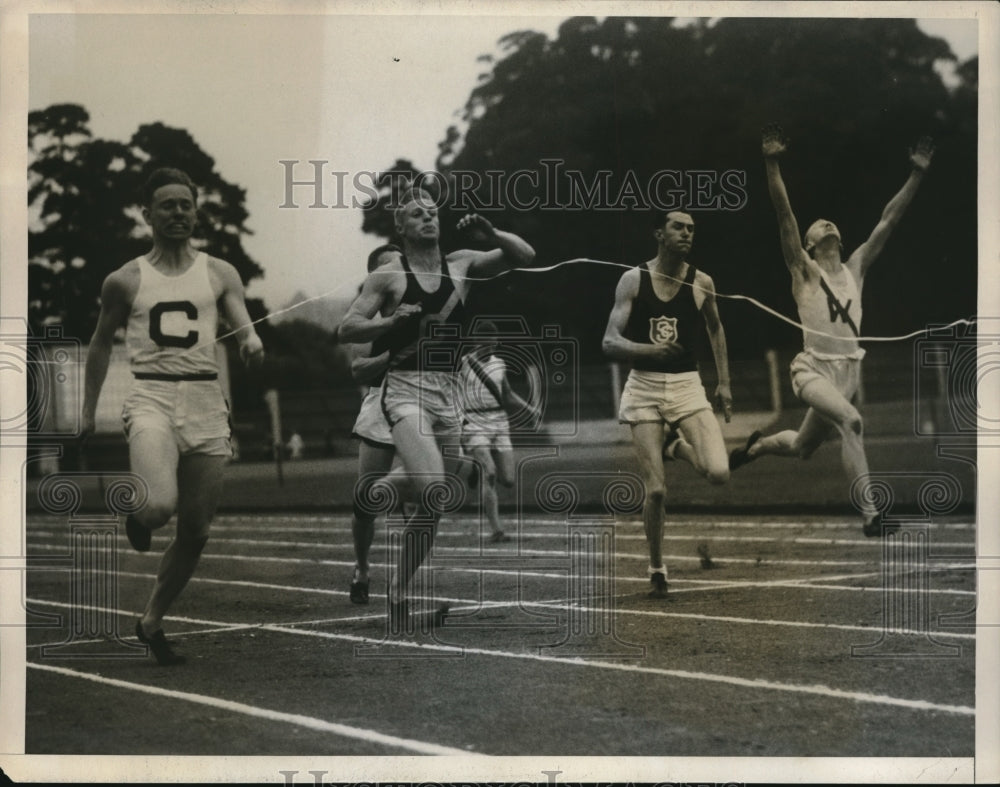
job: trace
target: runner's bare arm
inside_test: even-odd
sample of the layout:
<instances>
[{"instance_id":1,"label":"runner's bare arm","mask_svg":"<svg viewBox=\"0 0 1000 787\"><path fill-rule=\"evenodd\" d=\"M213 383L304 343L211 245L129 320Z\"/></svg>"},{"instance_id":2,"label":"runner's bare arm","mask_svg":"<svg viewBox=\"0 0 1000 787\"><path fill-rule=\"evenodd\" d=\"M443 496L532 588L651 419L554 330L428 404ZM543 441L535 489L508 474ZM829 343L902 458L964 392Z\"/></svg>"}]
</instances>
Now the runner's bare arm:
<instances>
[{"instance_id":1,"label":"runner's bare arm","mask_svg":"<svg viewBox=\"0 0 1000 787\"><path fill-rule=\"evenodd\" d=\"M502 400L501 405L507 413L509 415L523 411L527 411L531 413L534 418L540 416L540 409L538 405L527 401L513 390L508 381L506 375L503 378L501 390L502 396Z\"/></svg>"},{"instance_id":2,"label":"runner's bare arm","mask_svg":"<svg viewBox=\"0 0 1000 787\"><path fill-rule=\"evenodd\" d=\"M388 350L376 356L370 356L371 345L351 345L351 371L352 377L357 383L368 384L376 380L389 366L390 354Z\"/></svg>"},{"instance_id":3,"label":"runner's bare arm","mask_svg":"<svg viewBox=\"0 0 1000 787\"><path fill-rule=\"evenodd\" d=\"M678 355L683 351L683 347L674 341L657 344L640 343L629 340L624 336L634 299L638 295L639 277L639 270L635 268L624 273L616 287L615 302L609 317L602 343L603 352L614 361L629 362L643 358L652 359L666 359Z\"/></svg>"},{"instance_id":4,"label":"runner's bare arm","mask_svg":"<svg viewBox=\"0 0 1000 787\"><path fill-rule=\"evenodd\" d=\"M246 306L244 287L237 271L231 264L213 258L213 266L222 281L223 289L219 302L222 316L235 332L239 345L241 358L247 366L258 366L263 362L264 354L263 344L255 330Z\"/></svg>"},{"instance_id":5,"label":"runner's bare arm","mask_svg":"<svg viewBox=\"0 0 1000 787\"><path fill-rule=\"evenodd\" d=\"M101 293L101 306L96 329L91 339L85 364L84 395L82 411L81 437L87 437L94 431L96 407L108 370L115 331L126 322L131 306L129 295L121 271L116 271L108 276L103 283Z\"/></svg>"},{"instance_id":6,"label":"runner's bare arm","mask_svg":"<svg viewBox=\"0 0 1000 787\"><path fill-rule=\"evenodd\" d=\"M873 262L881 252L886 242L914 197L933 156L934 150L932 140L928 137L923 137L918 142L916 147L910 151L911 173L901 189L887 204L878 223L867 240L853 252L846 263L857 279L863 277Z\"/></svg>"},{"instance_id":7,"label":"runner's bare arm","mask_svg":"<svg viewBox=\"0 0 1000 787\"><path fill-rule=\"evenodd\" d=\"M525 241L515 234L495 229L490 222L478 214L464 215L458 223L457 228L471 233L477 240L491 244L495 244L496 248L490 251L470 254L466 276L478 278L489 277L505 271L530 265L535 256L534 249Z\"/></svg>"},{"instance_id":8,"label":"runner's bare arm","mask_svg":"<svg viewBox=\"0 0 1000 787\"><path fill-rule=\"evenodd\" d=\"M723 413L726 423L730 422L732 414L732 398L725 331L719 315L714 283L709 275L698 272L699 289L704 295L701 311L705 322L716 366L718 381L715 393L715 402Z\"/></svg>"},{"instance_id":9,"label":"runner's bare arm","mask_svg":"<svg viewBox=\"0 0 1000 787\"><path fill-rule=\"evenodd\" d=\"M799 237L799 229L780 170L778 159L787 149L787 141L781 128L773 123L762 130L762 152L764 156L769 194L777 215L782 251L786 266L793 275L806 275L808 271L808 259Z\"/></svg>"},{"instance_id":10,"label":"runner's bare arm","mask_svg":"<svg viewBox=\"0 0 1000 787\"><path fill-rule=\"evenodd\" d=\"M397 263L389 263L374 271L368 275L357 298L353 301L337 331L342 342L362 344L368 343L390 331L393 327L408 319L420 314L421 308L414 304L399 304L390 314L383 316L386 309L390 307L392 299L392 286L394 277L404 275L401 266Z\"/></svg>"}]
</instances>

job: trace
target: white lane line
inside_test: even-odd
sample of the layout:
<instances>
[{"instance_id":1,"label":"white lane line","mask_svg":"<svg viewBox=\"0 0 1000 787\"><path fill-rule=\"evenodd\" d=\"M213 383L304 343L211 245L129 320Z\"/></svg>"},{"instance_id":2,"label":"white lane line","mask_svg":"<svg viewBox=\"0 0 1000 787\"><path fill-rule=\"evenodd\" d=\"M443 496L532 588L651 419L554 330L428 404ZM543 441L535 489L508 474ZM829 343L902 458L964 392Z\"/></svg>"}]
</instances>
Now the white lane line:
<instances>
[{"instance_id":1,"label":"white lane line","mask_svg":"<svg viewBox=\"0 0 1000 787\"><path fill-rule=\"evenodd\" d=\"M477 648L407 642L403 641L399 645L443 652L454 652L458 655L480 655L490 657L510 658L593 668L717 683L748 688L789 692L905 708L913 710L934 711L973 716L976 708L965 706L935 703L922 700L913 700L869 693L836 689L819 684L809 685L790 684L760 679L749 679L718 674L646 667L635 665L573 658L557 657ZM375 640L367 637L327 632L305 631L274 625L264 625L263 630L349 641L372 645L396 645L391 639Z\"/></svg>"},{"instance_id":2,"label":"white lane line","mask_svg":"<svg viewBox=\"0 0 1000 787\"><path fill-rule=\"evenodd\" d=\"M823 537L778 537L738 535L724 536L698 534L684 535L672 535L664 533L663 541L681 542L755 544L767 544L817 547L830 546L847 546L872 547L880 543L871 539L838 539ZM347 552L353 548L348 538L343 541L300 541L267 539L220 537L217 533L226 532L230 529L213 527L211 538L213 544L239 545L270 548L342 550ZM517 532L512 529L507 532L518 542L533 542L568 538L568 534L545 534ZM961 549L974 550L976 545L971 541L941 541L933 540L930 545L936 551L947 549ZM51 540L66 538L66 531L34 530L30 534L32 539ZM434 540L460 539L473 542L478 538L476 533L448 533L438 532ZM474 555L480 551L477 546L438 546L439 551L467 552ZM615 542L635 541L645 543L646 537L642 534L627 534L615 532ZM925 544L907 540L901 546L908 549L926 548ZM564 554L564 551L521 549L522 553L553 553ZM349 536L350 530L345 530L342 535ZM486 535L481 535L482 541L486 544ZM336 535L326 530L323 535ZM749 560L744 558L730 558L734 560Z\"/></svg>"},{"instance_id":3,"label":"white lane line","mask_svg":"<svg viewBox=\"0 0 1000 787\"><path fill-rule=\"evenodd\" d=\"M759 528L799 529L803 528L854 529L859 527L859 518L845 516L837 520L825 519L819 515L803 518L770 518L762 519L750 514L738 519L729 518L721 519L712 514L690 515L675 515L668 512L667 527L671 527L689 524L700 527L752 529ZM244 524L249 521L259 521L263 523L316 522L351 522L348 514L332 514L324 516L315 516L292 513L271 515L251 515L223 514L216 517L214 521ZM521 521L528 526L559 526L564 528L567 524L567 519L546 518L527 515L520 517L501 514L502 523ZM975 529L975 522L938 522L930 522L931 528L952 529ZM632 526L642 530L641 517L617 517L616 526ZM469 517L446 517L441 520L444 527L466 522L477 515L473 514ZM318 528L317 532L323 532L328 528Z\"/></svg>"},{"instance_id":4,"label":"white lane line","mask_svg":"<svg viewBox=\"0 0 1000 787\"><path fill-rule=\"evenodd\" d=\"M696 587L674 589L678 593L690 593L716 590L784 588L795 588L877 593L884 591L881 585L855 586L824 584L812 584L821 582L828 583L835 580L876 578L880 576L879 571L866 573L834 576L820 576L791 579L759 581L747 580L710 580L670 578L670 584L690 584ZM556 579L567 581L568 572L556 573L521 570L481 569L458 569L448 567L448 571L515 578ZM247 580L219 580L196 576L191 581L229 583L264 589L269 589L323 593L331 595L347 595L347 591L317 589L313 590L295 586L270 584ZM892 593L925 593L929 595L947 595L976 596L978 591L944 588L906 588L892 588ZM615 582L648 584L648 577L615 576ZM139 578L150 578L152 574L118 571L118 575ZM326 564L352 568L353 563L348 561L320 561ZM604 579L603 575L578 575L577 580ZM370 567L388 570L387 564L372 562ZM435 567L435 571L443 571L443 567ZM912 576L915 572L910 572L904 576ZM255 558L262 561L268 558Z\"/></svg>"},{"instance_id":5,"label":"white lane line","mask_svg":"<svg viewBox=\"0 0 1000 787\"><path fill-rule=\"evenodd\" d=\"M871 626L803 621L751 618L690 613L669 612L660 610L643 610L617 607L610 613L615 615L686 619L713 622L736 623L750 625L777 626L878 633L884 629ZM569 599L557 599L550 601L479 601L466 598L436 596L417 598L460 605L452 609L457 612L509 608L521 606L526 607L607 614L607 609L586 606ZM313 588L195 577L192 581L210 584L232 585L329 595L347 595L346 592ZM375 620L386 616L382 611L369 614L314 621L298 621L287 624L297 626ZM893 629L891 633L912 636L928 636L976 640L976 634L954 632ZM64 608L76 608L106 612L106 608L89 605L73 605L63 602L28 599L31 604ZM251 624L239 624L201 632L233 630L243 628L264 627L264 623ZM131 616L135 614L122 610L113 610L119 616ZM194 623L207 623L181 618L167 619ZM372 605L373 611L381 605ZM385 597L376 595L376 599Z\"/></svg>"},{"instance_id":6,"label":"white lane line","mask_svg":"<svg viewBox=\"0 0 1000 787\"><path fill-rule=\"evenodd\" d=\"M685 593L741 589L791 588L839 591L879 593L883 591L881 584L861 586L822 584L845 579L862 579L880 577L880 572L868 572L857 574L807 577L776 580L710 580L670 577L670 585L689 584L696 587L677 588L672 592ZM437 572L450 572L515 578L550 579L568 581L569 569L565 572L543 572L526 570L441 567L427 566ZM300 592L312 592L340 596L347 592L331 589L311 589L298 586L263 583L249 580L219 580L197 575L190 581L215 582L256 588ZM303 559L214 555L216 559L267 562L293 563L350 568L355 564L351 561L307 560ZM948 588L922 588L892 588L892 593L925 593L929 595L977 596L977 591ZM615 583L648 583L648 578L616 575ZM151 574L118 570L118 576L148 579ZM577 580L603 579L603 576L577 574ZM371 568L387 570L389 564L373 562ZM975 568L962 564L961 568Z\"/></svg>"},{"instance_id":7,"label":"white lane line","mask_svg":"<svg viewBox=\"0 0 1000 787\"><path fill-rule=\"evenodd\" d=\"M880 553L867 560L821 560L777 559L759 557L744 558L713 554L712 558L717 564L748 565L764 567L797 566L816 566L839 567L869 566L879 561ZM484 551L473 550L457 553L454 548L440 547L436 551L438 555L454 554L459 557L486 559L492 557L507 560L518 557L533 558L559 557L567 559L567 569L571 555L591 555L587 550L559 550L521 549L517 552L507 549ZM287 563L338 566L354 566L352 561L258 555L219 554L210 550L202 554L201 559ZM664 560L670 562L701 562L700 555L675 554L664 555ZM645 554L616 551L615 557L623 560L646 561L649 557ZM33 549L65 552L66 546L30 543ZM438 570L471 571L492 571L484 568L440 565ZM975 568L974 564L940 564L935 561L935 569L954 568ZM144 553L146 558L159 558L157 552ZM220 547L226 542L223 538L210 542ZM305 543L301 547L314 549L321 545ZM542 574L537 576L563 576L563 574ZM269 542L253 542L261 547Z\"/></svg>"},{"instance_id":8,"label":"white lane line","mask_svg":"<svg viewBox=\"0 0 1000 787\"><path fill-rule=\"evenodd\" d=\"M770 536L749 536L737 534L712 535L702 532L706 527L716 530L731 528L737 530L756 530L762 528L796 530L861 530L858 522L844 523L828 522L806 523L774 522L669 522L665 523L664 538L685 539L703 538L709 540L772 541L809 543L814 539L821 543L842 543L829 540L833 536L821 538L807 535L794 537ZM212 524L212 533L246 533L253 535L260 533L314 533L318 535L351 535L350 525L330 525L326 527L308 527L286 523L301 520L291 516L282 527L255 528L237 524L224 524L225 518L216 517ZM565 535L571 523L561 522L550 525L540 525L537 520L502 519L501 523L508 532L516 532L523 538L557 538ZM441 519L438 534L440 538L468 538L477 535L469 530L478 520L457 520ZM40 522L36 521L28 525L28 532L58 535L66 533L66 520L50 517ZM610 523L618 537L630 539L646 538L642 531L642 522L619 521ZM916 523L929 527L931 531L952 530L975 530L975 524L945 523ZM696 529L699 534L685 535L670 534L670 530L680 530L684 528ZM857 538L842 541L849 544L873 544L872 539ZM973 542L958 542L963 547ZM397 522L393 526L399 528L401 523ZM573 527L579 527L579 523L572 523ZM485 525L480 532L486 532Z\"/></svg>"},{"instance_id":9,"label":"white lane line","mask_svg":"<svg viewBox=\"0 0 1000 787\"><path fill-rule=\"evenodd\" d=\"M748 618L699 614L616 608L612 612L600 607L589 607L565 601L561 602L522 602L524 606L556 609L566 611L571 608L578 611L602 614L660 617L695 620L699 621L785 627L838 630L877 634L883 632L882 628L871 626L787 620ZM976 640L975 634L934 631L926 632L908 629L890 629L888 633L911 636L920 636L945 637ZM452 611L476 610L472 607L455 607ZM516 602L510 602L505 606L516 606Z\"/></svg>"},{"instance_id":10,"label":"white lane line","mask_svg":"<svg viewBox=\"0 0 1000 787\"><path fill-rule=\"evenodd\" d=\"M473 753L466 750L447 747L436 744L384 734L375 731L331 722L318 718L272 710L220 698L151 686L45 664L27 662L26 667L102 684L211 707L270 721L286 723L311 730L393 747L421 754L446 755L468 755Z\"/></svg>"},{"instance_id":11,"label":"white lane line","mask_svg":"<svg viewBox=\"0 0 1000 787\"><path fill-rule=\"evenodd\" d=\"M790 692L919 710L936 711L964 715L975 715L975 709L968 706L952 705L837 689L818 684L810 685L790 684L758 679L750 679L709 673L673 670L574 658L569 658L460 646L412 642L407 640L377 639L355 635L299 629L286 625L262 624L253 628L276 633L315 637L361 644L423 649L439 652L449 652L459 656L470 654L491 657L518 659L610 670L719 683L748 688ZM167 620L187 621L227 628L227 623L168 616ZM162 690L114 681L128 688L138 688L156 693L167 693ZM27 665L61 672L61 668L29 664ZM79 672L80 677L97 678ZM235 624L229 628L243 627L244 624ZM292 718L310 718L281 714ZM324 724L330 724L319 720L312 720ZM269 710L261 713L277 713ZM113 679L99 679L109 682Z\"/></svg>"},{"instance_id":12,"label":"white lane line","mask_svg":"<svg viewBox=\"0 0 1000 787\"><path fill-rule=\"evenodd\" d=\"M805 582L795 581L745 582L720 583L695 580L676 580L672 578L668 580L671 586L670 593L695 593L719 590L791 588L810 590L822 590L836 592L858 592L872 594L882 594L884 589L880 586L852 586L846 585L812 584L820 580L811 579ZM976 597L976 591L970 591L954 589L927 589L906 587L908 588L893 588L889 591L894 595L902 594L950 595ZM679 588L674 590L673 585L677 583L707 582L702 587ZM873 578L879 574L871 574Z\"/></svg>"}]
</instances>

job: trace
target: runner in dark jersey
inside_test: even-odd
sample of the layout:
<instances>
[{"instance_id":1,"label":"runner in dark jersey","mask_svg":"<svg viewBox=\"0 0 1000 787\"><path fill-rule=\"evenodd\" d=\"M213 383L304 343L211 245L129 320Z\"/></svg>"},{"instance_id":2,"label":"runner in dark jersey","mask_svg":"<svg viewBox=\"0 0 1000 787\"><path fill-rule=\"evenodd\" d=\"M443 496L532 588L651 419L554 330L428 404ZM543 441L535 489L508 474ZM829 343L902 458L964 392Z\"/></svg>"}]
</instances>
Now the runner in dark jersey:
<instances>
[{"instance_id":1,"label":"runner in dark jersey","mask_svg":"<svg viewBox=\"0 0 1000 787\"><path fill-rule=\"evenodd\" d=\"M396 230L404 250L403 258L371 273L339 329L343 341L364 343L384 334L390 363L383 386L382 407L392 428L392 436L414 498L422 506L402 535L402 554L390 587L390 615L398 617L407 614L406 593L411 578L430 550L440 515L426 499L429 487L455 479L456 459L451 454L460 453L461 411L456 393L458 369L442 371L423 368L430 354L421 339L430 337L433 331L461 331L464 321L464 302L471 278L487 277L532 262L535 251L516 235L495 230L485 218L471 213L459 220L458 227L495 246L492 251L459 250L446 255L439 248L439 221L434 201L428 193L414 189L404 194L395 213ZM442 445L454 446L446 464Z\"/></svg>"},{"instance_id":2,"label":"runner in dark jersey","mask_svg":"<svg viewBox=\"0 0 1000 787\"><path fill-rule=\"evenodd\" d=\"M734 470L764 454L807 459L835 430L842 438L841 461L849 481L859 480L864 536L880 537L890 526L884 526L869 494L867 460L863 444L863 419L853 403L860 381L860 364L865 352L860 346L861 296L865 275L913 198L934 153L931 140L924 137L910 153L912 170L904 186L888 203L871 235L844 262L840 233L833 221L815 220L800 242L799 230L777 162L788 146L779 126L765 128L762 141L770 195L777 214L784 259L792 278L792 290L804 329L804 348L791 365L793 392L810 407L798 430L787 430L762 438L760 431L751 434L745 447L730 454L730 468Z\"/></svg>"},{"instance_id":3,"label":"runner in dark jersey","mask_svg":"<svg viewBox=\"0 0 1000 787\"><path fill-rule=\"evenodd\" d=\"M645 486L643 516L650 557L649 573L653 597L663 597L667 591L667 572L661 552L666 488L663 459L684 459L714 485L727 482L729 474L722 432L706 397L697 368L696 355L703 320L707 328L718 374L716 399L729 422L732 404L725 333L718 314L713 279L687 261L694 237L694 222L687 213L675 211L668 213L654 234L658 243L658 256L624 273L619 283L603 342L604 352L612 359L633 365L622 394L619 421L629 424Z\"/></svg>"}]
</instances>

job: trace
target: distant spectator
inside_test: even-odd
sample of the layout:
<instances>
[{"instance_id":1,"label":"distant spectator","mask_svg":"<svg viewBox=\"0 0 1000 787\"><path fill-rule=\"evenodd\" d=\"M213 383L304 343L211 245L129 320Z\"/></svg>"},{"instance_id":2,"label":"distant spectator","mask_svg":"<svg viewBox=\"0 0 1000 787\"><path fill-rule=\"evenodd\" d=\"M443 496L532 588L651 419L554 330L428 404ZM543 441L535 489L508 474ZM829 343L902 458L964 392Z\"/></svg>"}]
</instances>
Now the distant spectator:
<instances>
[{"instance_id":1,"label":"distant spectator","mask_svg":"<svg viewBox=\"0 0 1000 787\"><path fill-rule=\"evenodd\" d=\"M292 460L299 460L303 458L304 442L301 436L298 432L294 432L291 436L287 445L289 458Z\"/></svg>"}]
</instances>

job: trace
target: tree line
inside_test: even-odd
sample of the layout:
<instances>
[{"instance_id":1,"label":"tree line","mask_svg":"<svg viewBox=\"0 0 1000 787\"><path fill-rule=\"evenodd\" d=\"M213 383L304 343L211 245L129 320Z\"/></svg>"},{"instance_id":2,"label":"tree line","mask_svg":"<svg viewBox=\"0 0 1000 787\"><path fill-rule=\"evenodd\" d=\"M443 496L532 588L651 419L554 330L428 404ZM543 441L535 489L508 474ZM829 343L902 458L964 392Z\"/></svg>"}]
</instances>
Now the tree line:
<instances>
[{"instance_id":1,"label":"tree line","mask_svg":"<svg viewBox=\"0 0 1000 787\"><path fill-rule=\"evenodd\" d=\"M501 38L501 57L482 56L484 69L462 112L462 123L444 128L434 169L452 182L461 173L538 173L539 204L496 199L496 179L467 180L463 192L491 221L528 239L537 250L536 268L583 257L616 265L571 264L548 272L517 272L474 287L472 309L482 312L523 314L534 329L552 323L580 341L583 360L600 361L600 336L621 268L649 259L656 250L651 233L659 214L649 203L649 184L656 181L664 198L687 200L698 226L692 260L711 274L720 293L749 295L795 317L759 148L759 128L779 120L793 140L783 168L794 208L803 227L820 215L838 222L848 251L863 241L907 173L907 148L923 133L934 136L939 151L917 198L868 277L864 333L898 334L971 315L976 305L978 59L958 63L945 41L924 34L911 19L723 19L678 25L668 17L576 17L565 21L554 38L526 29ZM147 249L137 195L150 166L185 168L202 188L198 241L206 251L234 263L245 284L265 270L242 246L248 229L244 189L228 181L187 131L157 123L144 124L125 143L92 137L86 108L68 103L33 111L28 115L29 319L34 327L58 322L69 336L89 337L96 321L100 285L108 272ZM757 356L764 346L795 346L798 331L740 301L721 301L734 355ZM319 352L330 367L305 369L300 338L314 351L333 341L294 326L276 330L264 324L263 337L286 359L273 368L282 380L294 369L319 385L344 368L337 353ZM543 201L554 167L585 196L604 184L613 199L606 206ZM386 174L378 184L382 194L363 211L362 230L385 240L393 237L391 210L386 210L391 178ZM442 206L442 243L447 250L469 244L453 229L463 206ZM385 172L420 175L414 163L399 156ZM532 197L531 175L516 184L521 196ZM953 84L946 84L940 66L955 62ZM253 318L268 313L263 301L249 302ZM701 193L692 179L704 172Z\"/></svg>"},{"instance_id":2,"label":"tree line","mask_svg":"<svg viewBox=\"0 0 1000 787\"><path fill-rule=\"evenodd\" d=\"M908 19L724 19L679 25L669 18L579 17L565 21L554 39L533 31L512 32L501 40L502 56L481 58L487 67L464 107L461 123L444 132L434 169L455 181L457 173L537 172L543 184L557 162L587 187L611 172L610 194L618 198L628 177L641 187L673 171L697 224L692 260L711 274L720 293L749 295L791 317L796 317L760 156L760 127L779 121L793 140L782 169L802 229L818 217L830 218L840 226L848 252L868 237L886 203L908 176L908 148L924 133L935 138L938 153L917 198L867 278L864 334L893 336L971 315L977 306L977 58L958 64L946 41L926 35ZM607 209L494 204L495 183L484 177L478 191L485 216L534 244L537 268L582 257L632 266L654 255L653 227L661 214L641 200L615 200ZM521 311L535 327L552 322L580 340L583 357L599 361L603 316L609 312L621 267L576 264L545 273L518 272L475 288L475 309L490 312ZM731 328L730 349L737 356L758 357L764 346L793 347L801 340L798 331L739 300L723 300L719 308ZM393 234L382 196L364 219L364 230L389 238ZM443 243L450 248L467 244L452 229L461 210L445 202L442 219ZM718 198L725 173L742 173L726 205ZM955 63L952 85L945 84L941 64ZM704 172L701 198L689 181ZM418 171L409 160L397 161L393 169Z\"/></svg>"}]
</instances>

